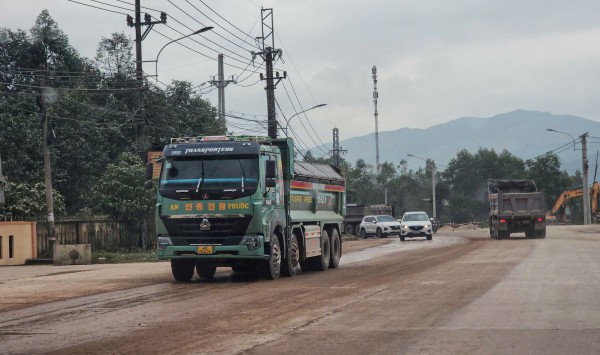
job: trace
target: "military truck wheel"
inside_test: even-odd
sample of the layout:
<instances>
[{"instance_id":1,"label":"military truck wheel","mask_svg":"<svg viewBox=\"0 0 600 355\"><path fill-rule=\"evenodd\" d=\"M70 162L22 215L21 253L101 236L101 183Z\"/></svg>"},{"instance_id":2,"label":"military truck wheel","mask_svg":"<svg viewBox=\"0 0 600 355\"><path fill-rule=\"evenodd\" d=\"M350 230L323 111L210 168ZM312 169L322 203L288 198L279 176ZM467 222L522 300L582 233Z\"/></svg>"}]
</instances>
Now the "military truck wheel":
<instances>
[{"instance_id":1,"label":"military truck wheel","mask_svg":"<svg viewBox=\"0 0 600 355\"><path fill-rule=\"evenodd\" d=\"M195 264L193 260L189 259L171 259L171 268L173 276L176 281L183 282L188 282L192 279L194 272L194 268Z\"/></svg>"},{"instance_id":2,"label":"military truck wheel","mask_svg":"<svg viewBox=\"0 0 600 355\"><path fill-rule=\"evenodd\" d=\"M263 265L263 276L267 279L271 280L275 280L279 278L281 271L281 263L282 259L280 243L276 235L273 235L270 242L271 248L270 258Z\"/></svg>"},{"instance_id":3,"label":"military truck wheel","mask_svg":"<svg viewBox=\"0 0 600 355\"><path fill-rule=\"evenodd\" d=\"M289 246L287 256L283 261L281 269L282 276L295 276L297 273L297 269L299 265L300 254L300 250L296 234L293 233L291 237L289 242Z\"/></svg>"},{"instance_id":4,"label":"military truck wheel","mask_svg":"<svg viewBox=\"0 0 600 355\"><path fill-rule=\"evenodd\" d=\"M541 230L543 231L537 231L536 234L536 238L545 239L546 235L546 230Z\"/></svg>"},{"instance_id":5,"label":"military truck wheel","mask_svg":"<svg viewBox=\"0 0 600 355\"><path fill-rule=\"evenodd\" d=\"M361 229L360 232L360 238L362 239L366 239L367 237L365 229Z\"/></svg>"},{"instance_id":6,"label":"military truck wheel","mask_svg":"<svg viewBox=\"0 0 600 355\"><path fill-rule=\"evenodd\" d=\"M196 263L196 271L198 275L201 279L208 280L212 280L214 277L216 270L216 266L212 265L207 265L199 263Z\"/></svg>"},{"instance_id":7,"label":"military truck wheel","mask_svg":"<svg viewBox=\"0 0 600 355\"><path fill-rule=\"evenodd\" d=\"M351 224L347 224L344 229L345 234L350 235L352 235L353 234L355 230L353 226Z\"/></svg>"},{"instance_id":8,"label":"military truck wheel","mask_svg":"<svg viewBox=\"0 0 600 355\"><path fill-rule=\"evenodd\" d=\"M330 242L331 250L331 255L329 265L330 268L338 268L342 252L342 246L340 237L338 231L335 229L333 229Z\"/></svg>"},{"instance_id":9,"label":"military truck wheel","mask_svg":"<svg viewBox=\"0 0 600 355\"><path fill-rule=\"evenodd\" d=\"M309 261L310 265L309 268L313 270L319 271L323 271L327 270L329 266L331 253L330 248L330 243L329 236L326 230L323 230L321 237L321 255L319 256L310 258Z\"/></svg>"},{"instance_id":10,"label":"military truck wheel","mask_svg":"<svg viewBox=\"0 0 600 355\"><path fill-rule=\"evenodd\" d=\"M378 238L382 238L383 236L382 230L379 228L377 228L376 233L376 237Z\"/></svg>"}]
</instances>

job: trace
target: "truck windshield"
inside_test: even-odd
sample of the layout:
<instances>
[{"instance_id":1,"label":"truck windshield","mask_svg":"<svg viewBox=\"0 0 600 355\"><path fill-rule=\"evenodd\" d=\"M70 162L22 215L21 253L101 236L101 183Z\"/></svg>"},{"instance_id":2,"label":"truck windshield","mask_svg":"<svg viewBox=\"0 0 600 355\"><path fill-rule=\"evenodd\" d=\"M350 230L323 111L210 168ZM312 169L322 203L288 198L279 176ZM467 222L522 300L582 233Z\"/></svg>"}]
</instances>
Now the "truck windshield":
<instances>
[{"instance_id":1,"label":"truck windshield","mask_svg":"<svg viewBox=\"0 0 600 355\"><path fill-rule=\"evenodd\" d=\"M232 199L252 195L258 187L258 156L237 158L227 158L217 157L208 159L190 158L166 158L163 163L160 180L159 189L160 194L168 198L181 199Z\"/></svg>"}]
</instances>

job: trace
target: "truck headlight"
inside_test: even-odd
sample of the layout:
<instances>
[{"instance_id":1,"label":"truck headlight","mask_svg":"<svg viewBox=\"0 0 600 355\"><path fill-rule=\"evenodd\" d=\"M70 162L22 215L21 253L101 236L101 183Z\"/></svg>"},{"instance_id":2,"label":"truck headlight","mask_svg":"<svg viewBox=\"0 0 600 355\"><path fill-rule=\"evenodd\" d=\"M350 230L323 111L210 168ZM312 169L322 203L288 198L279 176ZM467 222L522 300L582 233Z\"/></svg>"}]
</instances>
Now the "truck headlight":
<instances>
[{"instance_id":1,"label":"truck headlight","mask_svg":"<svg viewBox=\"0 0 600 355\"><path fill-rule=\"evenodd\" d=\"M245 245L248 249L250 251L255 250L261 247L261 244L260 237L256 235L245 235L240 242L241 245Z\"/></svg>"},{"instance_id":2,"label":"truck headlight","mask_svg":"<svg viewBox=\"0 0 600 355\"><path fill-rule=\"evenodd\" d=\"M165 250L167 246L172 245L173 245L172 241L170 237L160 236L158 236L157 241L157 246L158 250Z\"/></svg>"}]
</instances>

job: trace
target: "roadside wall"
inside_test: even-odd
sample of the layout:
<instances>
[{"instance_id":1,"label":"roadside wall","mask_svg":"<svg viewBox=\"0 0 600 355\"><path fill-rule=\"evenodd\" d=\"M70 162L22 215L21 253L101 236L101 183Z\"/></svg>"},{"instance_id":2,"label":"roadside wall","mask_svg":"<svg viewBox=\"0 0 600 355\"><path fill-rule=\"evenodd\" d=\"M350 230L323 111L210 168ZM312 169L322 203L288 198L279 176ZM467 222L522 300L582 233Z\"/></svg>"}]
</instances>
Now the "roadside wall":
<instances>
[{"instance_id":1,"label":"roadside wall","mask_svg":"<svg viewBox=\"0 0 600 355\"><path fill-rule=\"evenodd\" d=\"M15 265L24 265L27 259L37 257L37 253L36 222L10 221L12 222L0 222L0 266Z\"/></svg>"},{"instance_id":2,"label":"roadside wall","mask_svg":"<svg viewBox=\"0 0 600 355\"><path fill-rule=\"evenodd\" d=\"M90 244L92 250L107 250L141 248L152 249L155 245L154 237L155 233L154 223L150 221L144 224L137 221L120 221L101 218L90 218L86 219L73 219L56 221L56 240L59 245L74 244ZM46 222L37 222L37 253L41 254L48 249L49 245L47 240L48 230Z\"/></svg>"}]
</instances>

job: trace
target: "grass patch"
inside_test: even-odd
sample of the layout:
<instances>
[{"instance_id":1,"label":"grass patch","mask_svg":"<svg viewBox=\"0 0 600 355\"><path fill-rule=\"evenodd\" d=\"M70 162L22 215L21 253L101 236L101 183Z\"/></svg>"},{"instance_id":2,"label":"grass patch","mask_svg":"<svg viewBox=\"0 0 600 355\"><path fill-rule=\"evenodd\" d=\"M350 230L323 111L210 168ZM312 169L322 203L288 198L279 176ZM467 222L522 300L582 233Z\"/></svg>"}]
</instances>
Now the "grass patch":
<instances>
[{"instance_id":1,"label":"grass patch","mask_svg":"<svg viewBox=\"0 0 600 355\"><path fill-rule=\"evenodd\" d=\"M155 262L160 261L156 256L156 250L151 250L134 249L130 250L104 251L105 250L97 251L92 252L92 263L96 264L99 263L109 263L113 264L118 263L126 263L149 262Z\"/></svg>"}]
</instances>

